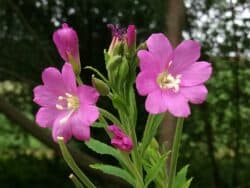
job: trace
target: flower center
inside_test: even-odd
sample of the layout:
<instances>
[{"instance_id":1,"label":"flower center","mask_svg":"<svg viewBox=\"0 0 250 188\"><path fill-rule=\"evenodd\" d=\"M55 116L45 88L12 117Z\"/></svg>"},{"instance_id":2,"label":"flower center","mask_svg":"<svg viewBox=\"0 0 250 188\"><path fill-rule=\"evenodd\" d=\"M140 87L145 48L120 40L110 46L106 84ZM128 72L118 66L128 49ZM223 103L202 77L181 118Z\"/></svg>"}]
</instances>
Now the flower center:
<instances>
[{"instance_id":1,"label":"flower center","mask_svg":"<svg viewBox=\"0 0 250 188\"><path fill-rule=\"evenodd\" d=\"M179 90L179 85L181 81L181 79L180 81L181 75L178 75L175 77L170 74L167 73L167 72L163 72L159 74L158 75L156 80L158 84L161 89L174 89L175 92L178 92Z\"/></svg>"},{"instance_id":2,"label":"flower center","mask_svg":"<svg viewBox=\"0 0 250 188\"><path fill-rule=\"evenodd\" d=\"M58 102L60 102L56 104L56 108L59 110L77 110L79 108L80 104L79 98L78 97L68 93L65 93L65 96L58 96Z\"/></svg>"}]
</instances>

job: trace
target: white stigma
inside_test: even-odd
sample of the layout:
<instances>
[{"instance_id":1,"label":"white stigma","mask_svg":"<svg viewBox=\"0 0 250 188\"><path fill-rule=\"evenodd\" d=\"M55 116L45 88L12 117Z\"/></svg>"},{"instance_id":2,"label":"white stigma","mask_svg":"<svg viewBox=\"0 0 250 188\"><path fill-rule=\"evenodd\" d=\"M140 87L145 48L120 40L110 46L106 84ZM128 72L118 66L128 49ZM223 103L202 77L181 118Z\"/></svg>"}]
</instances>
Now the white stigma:
<instances>
[{"instance_id":1,"label":"white stigma","mask_svg":"<svg viewBox=\"0 0 250 188\"><path fill-rule=\"evenodd\" d=\"M55 105L56 109L61 110L66 110L67 112L65 116L60 119L59 123L62 125L64 125L75 111L79 109L80 105L80 102L78 97L73 95L69 93L65 93L65 95L63 96L58 96L58 103Z\"/></svg>"},{"instance_id":2,"label":"white stigma","mask_svg":"<svg viewBox=\"0 0 250 188\"><path fill-rule=\"evenodd\" d=\"M159 74L158 75L156 80L158 84L161 89L172 89L175 91L173 92L178 92L180 87L179 84L180 86L181 80L181 75L178 75L175 77L170 74L167 73L167 72L163 72Z\"/></svg>"},{"instance_id":3,"label":"white stigma","mask_svg":"<svg viewBox=\"0 0 250 188\"><path fill-rule=\"evenodd\" d=\"M73 114L74 110L71 110L70 112L65 115L62 119L60 119L59 123L62 125L64 125L68 120L71 116Z\"/></svg>"}]
</instances>

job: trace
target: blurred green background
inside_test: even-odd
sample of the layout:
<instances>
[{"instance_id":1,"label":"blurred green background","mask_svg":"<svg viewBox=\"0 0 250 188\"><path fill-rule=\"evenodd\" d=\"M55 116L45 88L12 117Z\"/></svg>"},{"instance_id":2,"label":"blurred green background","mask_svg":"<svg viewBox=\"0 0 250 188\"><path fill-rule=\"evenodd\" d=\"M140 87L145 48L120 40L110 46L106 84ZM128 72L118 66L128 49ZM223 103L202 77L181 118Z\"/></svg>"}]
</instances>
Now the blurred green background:
<instances>
[{"instance_id":1,"label":"blurred green background","mask_svg":"<svg viewBox=\"0 0 250 188\"><path fill-rule=\"evenodd\" d=\"M28 188L57 187L73 187L68 177L70 171L58 154L48 146L55 147L49 142L41 142L36 138L45 139L40 131L27 131L37 126L32 124L37 107L32 101L32 88L36 85L41 83L41 71L46 67L51 66L62 67L62 62L52 42L52 33L62 22L67 22L76 29L79 35L82 66L91 65L104 72L103 48L108 48L112 36L106 26L110 22L126 27L130 23L137 25L137 42L143 42L153 32L171 32L174 19L170 19L169 15L173 16L184 15L180 25L182 38L199 40L202 45L202 59L207 60L213 64L213 77L208 83L209 95L206 103L200 106L192 106L192 115L186 120L179 163L179 168L186 163L190 164L188 176L194 178L191 187L197 188L226 187L233 188L237 187L244 188L250 187L250 99L250 0L184 0L183 4L185 8L172 10L167 6L172 2L176 7L182 0L62 0L0 0L0 184L0 188L24 187ZM99 174L87 171L92 179L101 187L119 187L115 183L104 178ZM144 122L147 115L143 109L144 98L139 98L140 112L139 122ZM94 156L83 144L72 141L70 144L84 152ZM86 83L90 82L91 71L83 70L82 77ZM93 130L92 136L105 140L104 135L100 130ZM111 107L109 102L102 98L99 103L107 108ZM99 160L114 163L107 157L95 156ZM143 123L139 123L138 135L142 135ZM86 160L83 156L82 161Z\"/></svg>"}]
</instances>

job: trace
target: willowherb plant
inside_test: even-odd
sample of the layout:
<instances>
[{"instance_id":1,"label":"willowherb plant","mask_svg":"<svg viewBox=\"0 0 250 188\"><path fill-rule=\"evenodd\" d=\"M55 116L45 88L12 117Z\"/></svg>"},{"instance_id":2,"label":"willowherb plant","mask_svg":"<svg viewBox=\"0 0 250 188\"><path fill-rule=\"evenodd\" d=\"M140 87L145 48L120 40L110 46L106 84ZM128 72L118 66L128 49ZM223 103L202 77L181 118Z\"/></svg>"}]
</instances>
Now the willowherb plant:
<instances>
[{"instance_id":1,"label":"willowherb plant","mask_svg":"<svg viewBox=\"0 0 250 188\"><path fill-rule=\"evenodd\" d=\"M138 188L145 188L152 184L159 188L189 188L192 179L186 179L188 165L183 168L176 175L176 167L184 119L190 115L189 103L199 104L205 101L208 93L204 83L210 78L212 71L211 64L203 61L198 62L200 55L200 43L190 40L185 40L174 49L165 35L161 33L154 33L142 44L136 46L136 27L130 24L126 30L110 23L108 26L112 31L113 38L109 47L104 53L107 72L107 78L93 67L84 67L95 72L92 78L92 86L84 85L80 77L81 67L79 51L78 37L75 30L64 23L61 28L54 32L53 40L61 57L65 62L61 71L52 67L46 68L42 74L43 84L34 88L34 102L41 106L36 115L36 123L43 128L51 128L54 141L58 143L64 158L73 173L70 177L76 187L83 187L94 188L95 186L76 164L67 149L66 144L72 137L84 142L89 148L98 153L112 156L119 162L120 166L114 166L107 164L92 164L90 167L121 178L128 182L132 186ZM158 127L161 123L166 111L178 118L172 151L162 150L155 138ZM137 109L135 96L134 83L136 83L136 88L139 95L146 96L145 109L149 113L142 138L139 142L136 135L137 115ZM111 139L111 146L90 137L91 125L103 129ZM115 116L107 110L96 106L98 99L100 95L108 97L120 116ZM166 169L166 160L171 154L170 167ZM139 65L140 71L136 76L136 70Z\"/></svg>"}]
</instances>

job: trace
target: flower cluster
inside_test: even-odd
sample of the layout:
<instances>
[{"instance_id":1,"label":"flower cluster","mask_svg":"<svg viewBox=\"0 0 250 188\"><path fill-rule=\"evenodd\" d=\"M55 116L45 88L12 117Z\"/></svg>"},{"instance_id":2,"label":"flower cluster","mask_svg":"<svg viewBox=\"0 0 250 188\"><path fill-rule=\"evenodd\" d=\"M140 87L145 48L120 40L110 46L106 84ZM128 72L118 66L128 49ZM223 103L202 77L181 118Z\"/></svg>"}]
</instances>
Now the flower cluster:
<instances>
[{"instance_id":1,"label":"flower cluster","mask_svg":"<svg viewBox=\"0 0 250 188\"><path fill-rule=\"evenodd\" d=\"M86 187L95 188L94 184L79 169L71 156L64 142L68 142L72 137L85 142L86 146L99 154L111 155L119 161L120 168L111 165L95 164L91 165L92 168L99 169L106 173L115 175L127 181L134 187L147 187L154 182L157 187L166 187L171 188L175 185L176 173L176 167L183 123L184 118L191 114L189 103L199 104L205 101L208 93L205 83L210 77L212 73L212 68L210 63L198 60L200 56L200 44L192 40L185 40L174 49L166 36L162 33L154 33L142 44L136 49L136 29L134 25L129 25L127 29L112 24L108 25L112 32L112 40L108 50L104 52L105 64L107 71L107 77L96 69L87 65L86 69L92 70L97 75L92 75L92 86L85 85L80 78L81 66L78 40L78 36L75 30L64 23L53 35L53 40L60 56L64 61L61 71L53 67L46 68L42 74L43 84L34 88L34 100L40 107L36 115L36 123L43 128L51 128L54 141L58 143L64 158L73 172L77 177L75 181L79 187L83 187L80 183L84 183ZM167 173L165 165L169 151L160 151L157 141L154 138L158 127L164 118L164 112L168 112L177 118L176 133L171 153L170 169ZM138 94L146 97L145 108L149 113L141 141L137 140L136 130L138 114L134 84L135 83ZM93 124L108 134L111 138L112 147L91 137L91 128ZM109 98L118 114L118 118L108 111L96 106L100 95ZM179 187L189 187L191 180L184 177ZM140 71L137 75L137 66L139 62ZM186 171L184 167L185 173L181 171L182 176L186 176ZM109 121L113 125L108 125Z\"/></svg>"}]
</instances>

